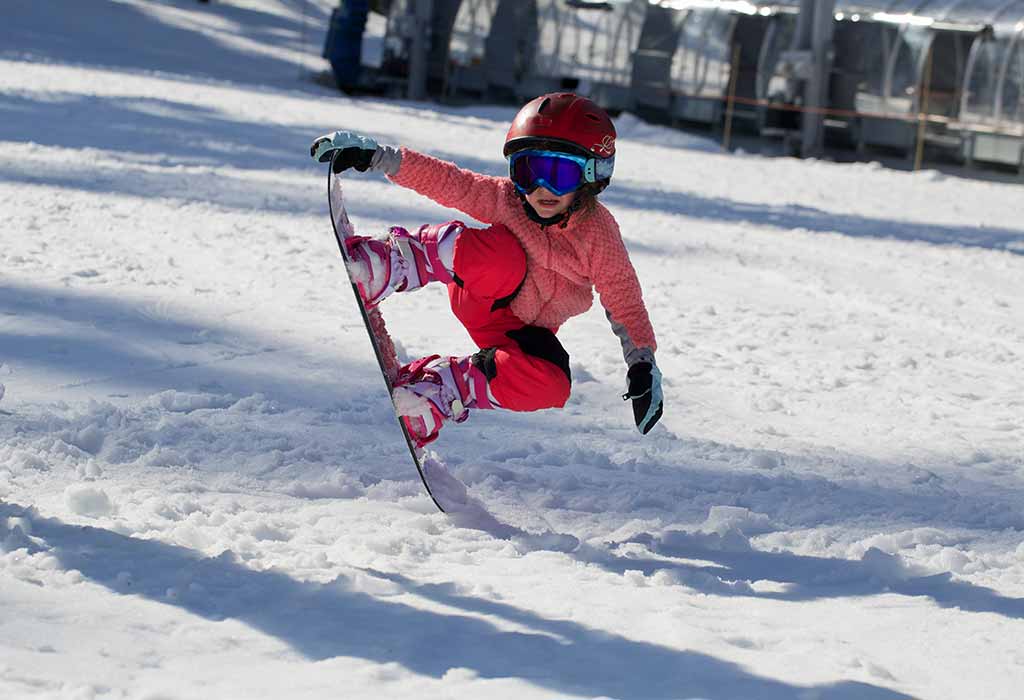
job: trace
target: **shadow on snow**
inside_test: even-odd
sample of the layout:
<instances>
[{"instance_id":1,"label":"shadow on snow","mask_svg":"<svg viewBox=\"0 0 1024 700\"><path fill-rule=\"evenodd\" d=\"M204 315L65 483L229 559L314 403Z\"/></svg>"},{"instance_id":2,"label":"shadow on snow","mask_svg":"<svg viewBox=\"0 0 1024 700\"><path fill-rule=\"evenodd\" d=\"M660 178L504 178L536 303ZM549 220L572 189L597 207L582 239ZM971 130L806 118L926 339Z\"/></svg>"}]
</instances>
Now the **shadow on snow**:
<instances>
[{"instance_id":1,"label":"shadow on snow","mask_svg":"<svg viewBox=\"0 0 1024 700\"><path fill-rule=\"evenodd\" d=\"M77 289L38 288L8 283L0 285L0 361L15 369L38 370L45 376L63 378L62 384L49 388L49 392L94 387L97 394L109 392L110 384L151 394L171 389L186 392L229 392L241 395L264 392L288 407L333 404L345 388L338 378L366 376L367 392L372 387L386 403L386 394L376 374L369 343L364 347L365 369L358 369L352 357L330 359L328 366L338 366L329 379L312 371L325 363L316 362L314 367L299 351L286 347L277 347L237 329L180 319L160 310L150 313L147 305L123 296L116 299ZM356 327L361 338L362 327L353 304L349 316L338 321ZM300 374L279 371L280 364L309 368ZM339 281L338 294L343 300L349 292ZM338 315L336 305L325 308L324 315Z\"/></svg>"},{"instance_id":2,"label":"shadow on snow","mask_svg":"<svg viewBox=\"0 0 1024 700\"><path fill-rule=\"evenodd\" d=\"M452 668L467 668L484 678L517 678L562 693L620 697L673 698L684 696L774 698L787 700L807 691L822 699L893 700L907 696L882 687L851 681L805 688L750 674L739 666L702 653L683 651L631 639L564 620L552 620L513 606L455 594L450 586L418 585L397 575L382 575L417 594L470 613L491 615L528 627L531 631L503 631L488 621L466 614L434 612L383 600L353 589L344 577L327 584L306 583L274 571L254 571L237 562L229 552L210 559L191 549L121 535L105 529L72 526L55 519L37 517L17 506L0 502L0 516L31 518L35 549L50 551L66 567L115 592L134 595L177 607L210 620L236 619L278 639L313 661L345 656L380 663L397 663L414 673L439 679ZM131 586L126 585L123 571L131 575Z\"/></svg>"},{"instance_id":3,"label":"shadow on snow","mask_svg":"<svg viewBox=\"0 0 1024 700\"><path fill-rule=\"evenodd\" d=\"M85 96L65 93L44 101L10 95L0 95L0 141L28 142L70 149L96 148L130 156L108 166L101 162L71 162L66 169L41 170L37 164L10 160L0 166L0 180L69 188L105 195L116 193L148 199L165 197L248 211L274 211L289 214L305 213L326 215L326 166L319 166L308 158L309 143L329 126L294 127L235 120L214 109L169 99ZM420 223L421 210L389 203L385 214L376 202L364 203L355 198L350 205L352 216L380 218L383 214L405 225ZM310 173L308 186L297 187L282 181L247 179L247 170L273 172L287 169ZM89 119L67 119L68 113L92 115ZM360 178L383 179L378 175L359 175ZM191 169L182 173L181 165Z\"/></svg>"},{"instance_id":4,"label":"shadow on snow","mask_svg":"<svg viewBox=\"0 0 1024 700\"><path fill-rule=\"evenodd\" d=\"M229 361L248 352L270 352L251 339L233 337L221 344L216 332L194 346L194 339L210 329L170 318L153 318L142 315L130 300L110 300L76 292L63 295L8 285L0 288L0 310L7 319L21 315L44 319L43 326L58 328L72 321L107 333L89 342L62 336L35 338L27 333L0 332L5 361L16 367L27 362L52 366L47 372L78 372L92 376L106 372L119 381L130 381L147 391L204 389L203 378L218 382L215 389L263 393L294 406L309 406L321 399L328 405L342 393L314 376L277 377L260 361L258 369L234 370ZM833 482L824 478L791 473L767 475L677 466L697 460L706 447L654 434L657 461L618 476L607 469L595 470L595 480L605 479L637 517L644 517L644 506L629 500L659 498L681 502L706 503L710 493L715 504L743 506L777 519L796 509L809 524L826 524L872 516L922 525L1005 528L1022 526L1012 504L1020 498L1007 491L1005 504L967 483L948 489L934 478L921 482L921 469L907 473L908 488ZM864 562L754 551L731 552L702 547L698 540L678 534L667 541L648 536L638 539L663 556L715 561L716 568L582 551L579 556L621 573L627 569L675 571L684 583L707 593L793 600L878 594L887 591L913 596L929 596L940 605L1016 617L1024 617L1024 602L969 583L951 581L949 575L878 580L875 569ZM558 481L567 458L553 452L540 457L554 462L541 473L530 469L515 480L516 487L549 489L545 480ZM368 362L367 371L353 372L360 396L375 391L380 394L380 419L386 422L390 414L380 382ZM535 430L573 431L574 420L551 421L551 414L519 417ZM789 585L784 592L756 593L748 587L728 582L771 580ZM464 458L473 460L475 433L452 435ZM53 353L56 342L74 343L73 351ZM180 346L183 356L169 360L166 347ZM584 496L601 491L597 481L587 485ZM210 362L207 370L193 355L198 352ZM516 468L515 462L498 465L503 473ZM142 546L125 537L124 545ZM657 507L652 517L665 514Z\"/></svg>"},{"instance_id":5,"label":"shadow on snow","mask_svg":"<svg viewBox=\"0 0 1024 700\"><path fill-rule=\"evenodd\" d=\"M5 9L8 19L0 30L0 57L42 59L62 63L147 72L157 71L259 84L295 84L301 66L293 60L236 46L240 37L262 47L277 47L308 55L310 46L321 47L328 23L325 7L307 0L286 0L296 14L289 17L252 8L217 4L199 5L193 0L163 0L157 3L92 2L88 10L69 11L62 0L12 0ZM216 14L222 21L212 24L204 20L206 14ZM162 12L167 13L168 19L160 18Z\"/></svg>"},{"instance_id":6,"label":"shadow on snow","mask_svg":"<svg viewBox=\"0 0 1024 700\"><path fill-rule=\"evenodd\" d=\"M690 192L652 191L617 181L602 197L608 204L636 209L660 211L712 222L769 226L785 230L802 229L816 233L832 233L857 238L922 242L938 245L950 245L999 250L1024 256L1024 230L992 227L919 223L837 213L797 204L776 205L744 203L726 199L704 197Z\"/></svg>"},{"instance_id":7,"label":"shadow on snow","mask_svg":"<svg viewBox=\"0 0 1024 700\"><path fill-rule=\"evenodd\" d=\"M928 597L939 606L974 612L986 612L1017 619L1024 618L1024 599L1003 596L992 589L962 581L954 581L949 573L921 576L909 575L883 553L867 560L854 560L800 555L791 553L758 551L741 546L732 551L707 546L708 534L668 531L657 537L644 533L626 541L645 545L656 554L667 557L711 562L712 566L668 560L619 555L594 549L583 550L577 555L583 560L621 574L628 570L638 570L650 575L657 571L672 571L684 585L710 595L738 596L795 602L832 598L896 594L911 597ZM748 582L770 581L786 585L783 591L754 591Z\"/></svg>"}]
</instances>

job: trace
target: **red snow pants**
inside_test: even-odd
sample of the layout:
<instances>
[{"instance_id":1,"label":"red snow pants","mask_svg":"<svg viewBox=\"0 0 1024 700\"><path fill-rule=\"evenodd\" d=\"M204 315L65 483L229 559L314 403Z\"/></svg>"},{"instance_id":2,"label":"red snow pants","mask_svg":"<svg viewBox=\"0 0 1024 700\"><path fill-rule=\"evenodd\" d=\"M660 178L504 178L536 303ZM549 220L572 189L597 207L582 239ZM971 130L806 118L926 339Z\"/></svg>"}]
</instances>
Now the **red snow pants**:
<instances>
[{"instance_id":1,"label":"red snow pants","mask_svg":"<svg viewBox=\"0 0 1024 700\"><path fill-rule=\"evenodd\" d=\"M571 384L568 354L557 339L555 330L524 324L508 307L526 277L526 255L516 237L500 223L485 229L464 229L456 240L454 260L454 282L447 284L452 311L481 350L473 356L473 362L486 374L491 392L501 407L515 411L530 411L564 406L569 397Z\"/></svg>"}]
</instances>

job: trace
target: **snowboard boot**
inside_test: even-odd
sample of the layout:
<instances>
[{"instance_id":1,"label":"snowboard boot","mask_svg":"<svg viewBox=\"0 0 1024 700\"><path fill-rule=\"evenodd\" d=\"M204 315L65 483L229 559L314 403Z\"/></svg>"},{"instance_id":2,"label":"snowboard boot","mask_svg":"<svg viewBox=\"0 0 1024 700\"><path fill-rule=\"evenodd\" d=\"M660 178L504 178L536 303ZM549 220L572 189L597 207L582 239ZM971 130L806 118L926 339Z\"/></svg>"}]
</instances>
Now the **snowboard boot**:
<instances>
[{"instance_id":1,"label":"snowboard boot","mask_svg":"<svg viewBox=\"0 0 1024 700\"><path fill-rule=\"evenodd\" d=\"M453 282L454 241L465 227L461 222L451 221L443 224L423 225L414 235L401 227L392 227L387 238L381 239L357 236L345 240L349 268L365 305L371 308L377 305L393 292L413 291L432 281Z\"/></svg>"},{"instance_id":2,"label":"snowboard boot","mask_svg":"<svg viewBox=\"0 0 1024 700\"><path fill-rule=\"evenodd\" d=\"M437 354L418 360L401 368L393 389L393 400L397 411L416 445L422 447L436 439L444 421L464 422L468 417L470 408L491 409L500 407L489 391L487 378L481 369L474 365L471 356L459 358L453 357L442 358Z\"/></svg>"}]
</instances>

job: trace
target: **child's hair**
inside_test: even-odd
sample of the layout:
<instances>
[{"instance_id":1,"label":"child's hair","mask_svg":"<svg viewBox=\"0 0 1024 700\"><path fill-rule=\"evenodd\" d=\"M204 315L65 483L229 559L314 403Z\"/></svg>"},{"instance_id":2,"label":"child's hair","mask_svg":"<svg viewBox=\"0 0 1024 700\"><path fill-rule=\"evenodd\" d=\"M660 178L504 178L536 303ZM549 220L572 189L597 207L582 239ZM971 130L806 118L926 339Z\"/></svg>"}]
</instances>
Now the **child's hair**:
<instances>
[{"instance_id":1,"label":"child's hair","mask_svg":"<svg viewBox=\"0 0 1024 700\"><path fill-rule=\"evenodd\" d=\"M597 209L598 196L605 186L594 183L589 183L577 190L577 195L574 201L576 213L582 215L590 215Z\"/></svg>"}]
</instances>

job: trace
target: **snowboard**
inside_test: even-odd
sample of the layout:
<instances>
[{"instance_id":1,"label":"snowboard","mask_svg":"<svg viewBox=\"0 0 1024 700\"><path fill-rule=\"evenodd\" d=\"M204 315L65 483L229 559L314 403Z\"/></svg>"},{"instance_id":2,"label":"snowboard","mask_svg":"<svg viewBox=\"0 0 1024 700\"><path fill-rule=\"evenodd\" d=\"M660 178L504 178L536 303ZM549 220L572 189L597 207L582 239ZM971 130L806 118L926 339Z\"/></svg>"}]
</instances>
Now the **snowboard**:
<instances>
[{"instance_id":1,"label":"snowboard","mask_svg":"<svg viewBox=\"0 0 1024 700\"><path fill-rule=\"evenodd\" d=\"M393 397L393 388L400 366L393 342L388 332L379 307L367 308L358 292L358 288L347 264L345 266L357 304L389 395ZM333 159L328 171L328 198L334 234L341 254L346 263L350 261L344 240L356 234L347 213L340 175L335 173ZM425 472L425 464L428 458L422 449L417 448L393 404L393 408L413 462L426 491L439 511L446 512L431 487ZM334 158L342 152L336 151Z\"/></svg>"}]
</instances>

